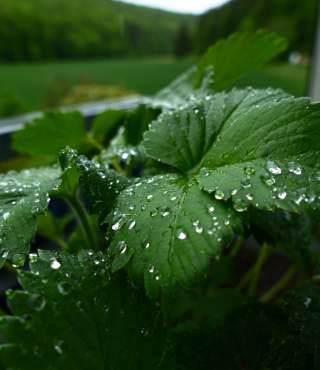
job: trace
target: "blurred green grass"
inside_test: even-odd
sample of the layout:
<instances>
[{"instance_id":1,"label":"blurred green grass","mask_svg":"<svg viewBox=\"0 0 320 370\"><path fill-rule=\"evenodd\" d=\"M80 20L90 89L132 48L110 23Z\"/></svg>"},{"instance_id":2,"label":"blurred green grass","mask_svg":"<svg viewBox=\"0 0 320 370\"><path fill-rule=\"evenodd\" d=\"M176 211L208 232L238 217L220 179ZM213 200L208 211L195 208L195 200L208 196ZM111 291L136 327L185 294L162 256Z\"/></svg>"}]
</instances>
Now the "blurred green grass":
<instances>
[{"instance_id":1,"label":"blurred green grass","mask_svg":"<svg viewBox=\"0 0 320 370\"><path fill-rule=\"evenodd\" d=\"M191 59L178 61L170 58L152 58L154 59L107 60L60 62L36 64L0 65L0 105L2 100L8 99L17 103L11 104L14 108L17 104L21 111L41 110L54 105L56 97L50 95L62 95L66 89L78 84L86 84L117 85L127 90L136 92L145 95L152 95L165 86L178 75L187 69L192 63ZM305 95L309 69L305 66L294 66L282 64L268 66L261 72L253 72L237 85L242 86L250 85L258 87L278 87L298 96Z\"/></svg>"}]
</instances>

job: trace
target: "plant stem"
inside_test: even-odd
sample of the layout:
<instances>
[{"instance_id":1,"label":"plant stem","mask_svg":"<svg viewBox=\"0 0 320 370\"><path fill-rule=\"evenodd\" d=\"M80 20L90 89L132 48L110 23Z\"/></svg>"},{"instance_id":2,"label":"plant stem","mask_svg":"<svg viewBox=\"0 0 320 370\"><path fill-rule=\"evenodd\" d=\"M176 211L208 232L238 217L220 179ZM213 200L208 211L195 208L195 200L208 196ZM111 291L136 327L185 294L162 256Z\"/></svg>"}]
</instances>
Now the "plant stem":
<instances>
[{"instance_id":1,"label":"plant stem","mask_svg":"<svg viewBox=\"0 0 320 370\"><path fill-rule=\"evenodd\" d=\"M257 289L259 282L261 274L262 269L270 254L270 248L268 244L263 244L263 246L261 247L259 255L257 260L252 270L252 278L251 282L249 286L249 295L252 296L254 295Z\"/></svg>"},{"instance_id":2,"label":"plant stem","mask_svg":"<svg viewBox=\"0 0 320 370\"><path fill-rule=\"evenodd\" d=\"M65 250L69 247L68 246L64 239L60 238L61 237L57 237L52 240L63 250Z\"/></svg>"},{"instance_id":3,"label":"plant stem","mask_svg":"<svg viewBox=\"0 0 320 370\"><path fill-rule=\"evenodd\" d=\"M102 151L105 149L104 146L97 141L95 139L91 133L88 133L87 135L87 139L88 143L89 143L95 148L101 152Z\"/></svg>"},{"instance_id":4,"label":"plant stem","mask_svg":"<svg viewBox=\"0 0 320 370\"><path fill-rule=\"evenodd\" d=\"M69 197L68 196L67 201L69 205L76 217L81 228L84 238L86 241L90 249L95 249L96 242L95 241L94 233L91 227L90 223L86 210L85 210L83 205L79 198L75 195L73 197Z\"/></svg>"},{"instance_id":5,"label":"plant stem","mask_svg":"<svg viewBox=\"0 0 320 370\"><path fill-rule=\"evenodd\" d=\"M266 244L264 244L260 249L258 258L257 259L253 267L244 274L237 287L241 291L250 281L252 277L252 280L249 289L249 295L253 295L257 287L262 268L268 257L270 253L270 247Z\"/></svg>"},{"instance_id":6,"label":"plant stem","mask_svg":"<svg viewBox=\"0 0 320 370\"><path fill-rule=\"evenodd\" d=\"M240 251L242 247L243 243L243 239L241 238L237 238L233 245L230 253L230 257L235 258L236 258Z\"/></svg>"},{"instance_id":7,"label":"plant stem","mask_svg":"<svg viewBox=\"0 0 320 370\"><path fill-rule=\"evenodd\" d=\"M116 171L116 172L120 173L124 173L124 171L117 161L116 159L112 159L112 164Z\"/></svg>"},{"instance_id":8,"label":"plant stem","mask_svg":"<svg viewBox=\"0 0 320 370\"><path fill-rule=\"evenodd\" d=\"M272 301L280 292L286 288L290 281L293 277L296 271L295 267L293 266L292 265L280 279L277 283L272 286L260 299L261 302L266 303Z\"/></svg>"}]
</instances>

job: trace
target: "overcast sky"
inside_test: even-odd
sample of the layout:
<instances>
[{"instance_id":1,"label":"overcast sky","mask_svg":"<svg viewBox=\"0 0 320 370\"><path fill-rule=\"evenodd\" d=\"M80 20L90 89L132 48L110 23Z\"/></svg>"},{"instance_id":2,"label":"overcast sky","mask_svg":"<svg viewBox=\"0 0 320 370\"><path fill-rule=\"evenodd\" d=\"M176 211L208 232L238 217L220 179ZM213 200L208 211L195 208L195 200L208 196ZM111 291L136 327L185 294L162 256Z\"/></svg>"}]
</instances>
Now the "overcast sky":
<instances>
[{"instance_id":1,"label":"overcast sky","mask_svg":"<svg viewBox=\"0 0 320 370\"><path fill-rule=\"evenodd\" d=\"M224 4L230 0L119 0L125 2L154 7L160 8L173 11L187 13L194 13L198 14L202 13L207 10L218 6Z\"/></svg>"}]
</instances>

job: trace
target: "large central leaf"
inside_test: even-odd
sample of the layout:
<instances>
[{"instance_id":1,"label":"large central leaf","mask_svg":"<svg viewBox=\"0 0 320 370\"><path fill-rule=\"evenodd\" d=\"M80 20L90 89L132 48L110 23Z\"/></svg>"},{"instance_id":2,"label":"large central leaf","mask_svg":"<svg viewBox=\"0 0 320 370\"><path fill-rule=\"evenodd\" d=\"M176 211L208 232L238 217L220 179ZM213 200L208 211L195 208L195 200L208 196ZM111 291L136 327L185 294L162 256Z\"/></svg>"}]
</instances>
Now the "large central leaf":
<instances>
[{"instance_id":1,"label":"large central leaf","mask_svg":"<svg viewBox=\"0 0 320 370\"><path fill-rule=\"evenodd\" d=\"M145 135L144 145L148 154L160 161L175 167L183 172L195 175L201 188L210 193L214 193L217 200L226 200L232 197L236 209L244 211L249 204L261 209L271 209L275 207L294 211L305 205L317 205L320 181L319 173L314 170L318 163L320 147L320 105L311 103L308 98L295 98L277 90L247 90L234 90L229 93L221 93L208 98L202 103L191 103L173 111L164 113Z\"/></svg>"},{"instance_id":2,"label":"large central leaf","mask_svg":"<svg viewBox=\"0 0 320 370\"><path fill-rule=\"evenodd\" d=\"M308 98L297 99L277 90L260 90L246 89L208 96L200 102L192 101L174 110L164 112L145 134L143 144L148 155L160 162L173 167L179 174L144 179L129 188L119 196L110 226L114 233L112 248L115 255L114 268L118 269L130 262L130 270L136 275L142 276L150 293L159 288L167 289L176 285L189 285L206 271L212 257L218 257L224 242L229 241L233 234L234 228L240 224L239 216L251 206L261 210L279 209L298 212L306 208L319 206L320 174L314 169L318 164L320 145L320 105L312 105Z\"/></svg>"}]
</instances>

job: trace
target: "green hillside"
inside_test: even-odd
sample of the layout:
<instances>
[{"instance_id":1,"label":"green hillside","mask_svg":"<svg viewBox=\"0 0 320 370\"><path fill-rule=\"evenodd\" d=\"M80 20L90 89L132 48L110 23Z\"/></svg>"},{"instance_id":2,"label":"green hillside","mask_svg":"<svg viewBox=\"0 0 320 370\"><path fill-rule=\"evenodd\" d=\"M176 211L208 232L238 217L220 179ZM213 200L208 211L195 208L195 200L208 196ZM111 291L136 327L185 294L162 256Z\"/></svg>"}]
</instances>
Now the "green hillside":
<instances>
[{"instance_id":1,"label":"green hillside","mask_svg":"<svg viewBox=\"0 0 320 370\"><path fill-rule=\"evenodd\" d=\"M180 27L185 24L192 29L195 18L189 15L183 15L107 0L0 0L0 60L4 62L29 61L39 61L56 59L79 58L152 55L163 55L172 54L176 35Z\"/></svg>"},{"instance_id":2,"label":"green hillside","mask_svg":"<svg viewBox=\"0 0 320 370\"><path fill-rule=\"evenodd\" d=\"M265 28L276 32L287 38L289 42L291 50L297 50L310 55L313 46L317 11L318 0L234 0L217 9L214 9L201 16L198 26L198 30L195 44L198 48L198 52L202 53L207 47L220 38L227 36L236 31L241 30L251 31L261 28Z\"/></svg>"}]
</instances>

